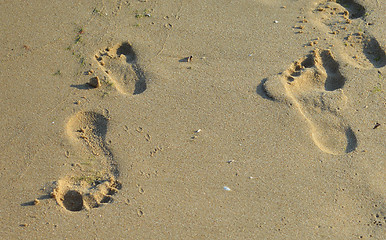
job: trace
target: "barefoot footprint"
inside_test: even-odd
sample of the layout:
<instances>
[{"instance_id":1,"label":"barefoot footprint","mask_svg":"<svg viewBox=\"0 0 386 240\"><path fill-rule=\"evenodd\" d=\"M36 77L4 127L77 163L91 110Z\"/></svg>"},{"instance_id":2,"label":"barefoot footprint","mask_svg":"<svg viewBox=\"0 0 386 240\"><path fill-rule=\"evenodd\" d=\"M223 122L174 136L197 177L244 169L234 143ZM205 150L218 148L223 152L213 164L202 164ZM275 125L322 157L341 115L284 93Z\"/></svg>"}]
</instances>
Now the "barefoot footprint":
<instances>
[{"instance_id":1,"label":"barefoot footprint","mask_svg":"<svg viewBox=\"0 0 386 240\"><path fill-rule=\"evenodd\" d=\"M146 90L147 86L145 75L141 68L137 62L137 56L129 42L123 42L123 43L114 45L113 47L109 47L103 50L100 50L96 55L95 53L95 58L98 63L99 68L106 74L107 78L120 93L125 94L138 94L142 93Z\"/></svg>"},{"instance_id":2,"label":"barefoot footprint","mask_svg":"<svg viewBox=\"0 0 386 240\"><path fill-rule=\"evenodd\" d=\"M316 19L315 24L325 29L325 31L335 36L335 44L339 47L341 54L345 56L348 61L359 67L369 68L374 67L379 68L386 65L386 59L385 52L375 38L366 32L367 25L365 16L366 10L363 6L353 0L339 0L335 1L324 1L318 5L314 12Z\"/></svg>"},{"instance_id":3,"label":"barefoot footprint","mask_svg":"<svg viewBox=\"0 0 386 240\"><path fill-rule=\"evenodd\" d=\"M80 156L83 161L77 166L81 169L75 176L67 177L58 181L57 185L52 194L55 198L59 205L71 211L79 211L83 209L88 209L98 207L102 204L110 202L113 200L112 196L121 188L121 184L116 179L119 175L118 167L111 152L106 145L105 140L108 124L108 120L104 115L94 112L79 112L70 118L66 126L67 134L74 147L79 149Z\"/></svg>"},{"instance_id":4,"label":"barefoot footprint","mask_svg":"<svg viewBox=\"0 0 386 240\"><path fill-rule=\"evenodd\" d=\"M341 74L339 70L339 65L334 59L330 51L317 49L312 54L297 61L288 69L281 74L267 79L263 87L268 96L274 99L296 106L300 113L307 121L311 131L311 135L314 142L321 150L327 153L337 155L347 153L355 150L357 143L356 137L350 127L344 120L340 113L347 103L347 98L343 92L342 88L345 83L345 79Z\"/></svg>"}]
</instances>

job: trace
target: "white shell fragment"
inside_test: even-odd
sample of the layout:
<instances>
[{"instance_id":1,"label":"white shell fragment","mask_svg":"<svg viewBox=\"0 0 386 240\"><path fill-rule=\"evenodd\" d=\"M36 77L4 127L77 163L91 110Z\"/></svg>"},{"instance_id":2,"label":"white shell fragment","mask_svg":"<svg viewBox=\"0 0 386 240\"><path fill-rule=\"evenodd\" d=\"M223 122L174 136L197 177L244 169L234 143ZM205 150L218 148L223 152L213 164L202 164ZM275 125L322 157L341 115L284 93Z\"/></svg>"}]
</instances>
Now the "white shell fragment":
<instances>
[{"instance_id":1,"label":"white shell fragment","mask_svg":"<svg viewBox=\"0 0 386 240\"><path fill-rule=\"evenodd\" d=\"M229 187L225 186L222 188L227 191L231 191L231 189Z\"/></svg>"}]
</instances>

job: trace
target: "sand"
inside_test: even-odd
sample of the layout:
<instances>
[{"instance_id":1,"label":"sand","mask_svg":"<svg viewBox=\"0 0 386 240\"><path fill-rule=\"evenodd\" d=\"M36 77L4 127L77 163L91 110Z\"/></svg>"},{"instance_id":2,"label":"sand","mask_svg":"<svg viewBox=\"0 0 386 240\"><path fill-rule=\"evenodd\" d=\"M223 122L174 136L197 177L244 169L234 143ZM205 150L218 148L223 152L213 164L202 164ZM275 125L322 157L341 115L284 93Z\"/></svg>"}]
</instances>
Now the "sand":
<instances>
[{"instance_id":1,"label":"sand","mask_svg":"<svg viewBox=\"0 0 386 240\"><path fill-rule=\"evenodd\" d=\"M69 1L5 1L1 2L0 78L2 85L0 97L1 154L0 161L1 190L0 211L0 239L384 239L386 222L385 145L386 104L384 75L386 71L385 0L364 1L288 0L283 1L259 0L189 1L185 0Z\"/></svg>"}]
</instances>

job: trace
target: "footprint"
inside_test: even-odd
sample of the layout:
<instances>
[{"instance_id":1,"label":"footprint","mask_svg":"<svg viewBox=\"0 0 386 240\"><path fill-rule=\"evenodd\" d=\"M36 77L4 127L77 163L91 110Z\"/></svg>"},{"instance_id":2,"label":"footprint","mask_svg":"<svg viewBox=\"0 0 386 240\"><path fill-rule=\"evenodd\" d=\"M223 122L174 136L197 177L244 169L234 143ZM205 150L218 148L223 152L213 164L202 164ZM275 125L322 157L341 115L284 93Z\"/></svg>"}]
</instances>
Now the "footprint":
<instances>
[{"instance_id":1,"label":"footprint","mask_svg":"<svg viewBox=\"0 0 386 240\"><path fill-rule=\"evenodd\" d=\"M327 153L337 155L351 152L356 149L357 145L356 137L349 125L344 120L340 113L347 103L347 98L343 92L342 88L346 81L339 70L339 65L334 59L330 50L320 50L316 49L313 53L293 63L289 69L276 76L268 78L263 85L264 90L268 96L274 99L297 107L302 116L306 119L310 128L313 141L321 150Z\"/></svg>"},{"instance_id":2,"label":"footprint","mask_svg":"<svg viewBox=\"0 0 386 240\"><path fill-rule=\"evenodd\" d=\"M332 1L324 2L318 5L314 12L316 15L316 25L320 25L327 32L335 36L336 40L335 45L338 45L341 53L346 56L346 59L358 67L369 68L373 67L380 68L386 65L386 57L385 52L375 38L366 32L367 24L365 17L366 13L366 9L354 0L337 0L336 2Z\"/></svg>"},{"instance_id":3,"label":"footprint","mask_svg":"<svg viewBox=\"0 0 386 240\"><path fill-rule=\"evenodd\" d=\"M137 56L129 42L123 42L123 43L114 45L113 47L109 47L99 51L95 56L96 61L97 61L100 68L107 76L112 85L122 94L138 94L142 93L146 90L147 86L147 81L144 73L140 67L137 62Z\"/></svg>"},{"instance_id":4,"label":"footprint","mask_svg":"<svg viewBox=\"0 0 386 240\"><path fill-rule=\"evenodd\" d=\"M59 205L71 211L79 211L83 209L88 209L98 207L102 204L112 202L112 196L121 188L121 184L116 179L119 175L118 167L111 152L108 148L105 141L108 125L108 118L101 114L89 111L90 112L80 112L71 117L66 126L67 134L74 147L79 149L81 162L75 165L80 169L73 176L69 176L58 181L56 187L52 193Z\"/></svg>"}]
</instances>

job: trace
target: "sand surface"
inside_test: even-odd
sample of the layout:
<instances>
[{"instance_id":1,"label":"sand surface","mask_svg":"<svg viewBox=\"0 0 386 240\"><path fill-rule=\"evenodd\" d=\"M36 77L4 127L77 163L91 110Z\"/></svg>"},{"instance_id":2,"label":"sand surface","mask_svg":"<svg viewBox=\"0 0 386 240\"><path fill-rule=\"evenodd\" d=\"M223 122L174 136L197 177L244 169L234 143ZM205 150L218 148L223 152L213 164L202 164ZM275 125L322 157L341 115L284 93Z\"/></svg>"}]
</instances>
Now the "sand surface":
<instances>
[{"instance_id":1,"label":"sand surface","mask_svg":"<svg viewBox=\"0 0 386 240\"><path fill-rule=\"evenodd\" d=\"M194 0L154 0L20 1L2 0L0 4L0 77L1 83L0 106L0 177L0 239L386 239L385 135L386 115L385 79L386 69L385 0L343 0L338 2L322 0Z\"/></svg>"}]
</instances>

